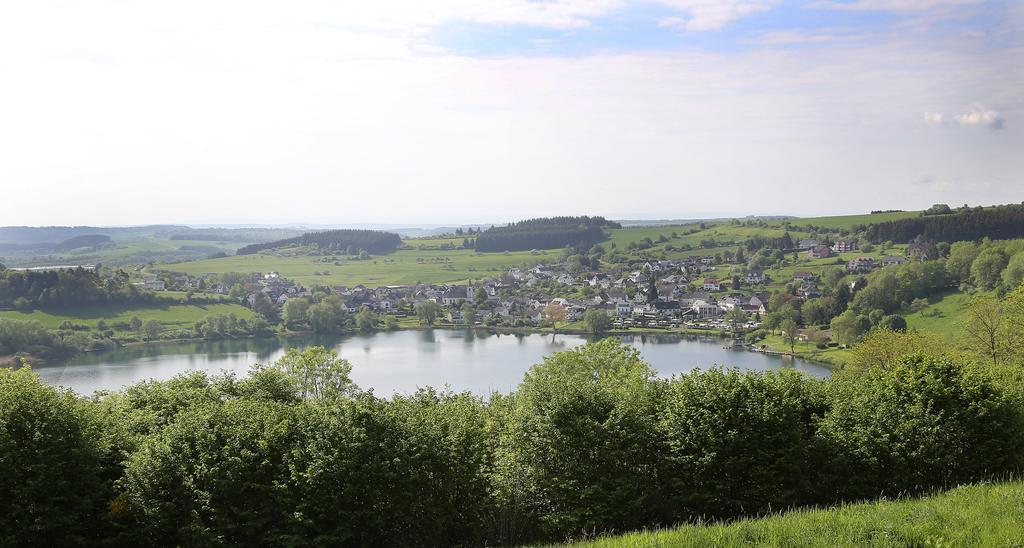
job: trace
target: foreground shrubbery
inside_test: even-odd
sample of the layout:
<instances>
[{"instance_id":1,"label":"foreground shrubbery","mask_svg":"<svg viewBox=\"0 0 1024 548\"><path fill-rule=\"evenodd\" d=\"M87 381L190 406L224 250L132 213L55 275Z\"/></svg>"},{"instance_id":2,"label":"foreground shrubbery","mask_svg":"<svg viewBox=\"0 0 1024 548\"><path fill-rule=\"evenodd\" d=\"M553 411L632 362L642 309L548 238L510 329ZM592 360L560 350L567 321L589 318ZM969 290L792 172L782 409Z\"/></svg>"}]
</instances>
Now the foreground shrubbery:
<instances>
[{"instance_id":1,"label":"foreground shrubbery","mask_svg":"<svg viewBox=\"0 0 1024 548\"><path fill-rule=\"evenodd\" d=\"M660 381L632 348L608 340L551 356L529 371L516 394L487 398L428 391L385 400L353 389L345 363L316 348L277 367L258 367L247 380L193 374L165 382L145 382L118 393L83 400L45 387L28 370L0 372L0 466L15 471L0 480L0 544L84 544L485 545L672 524L700 518L728 518L902 492L913 493L1020 470L1024 429L1020 405L982 370L940 358L910 358L857 375L817 382L792 371L765 373L710 371Z\"/></svg>"}]
</instances>

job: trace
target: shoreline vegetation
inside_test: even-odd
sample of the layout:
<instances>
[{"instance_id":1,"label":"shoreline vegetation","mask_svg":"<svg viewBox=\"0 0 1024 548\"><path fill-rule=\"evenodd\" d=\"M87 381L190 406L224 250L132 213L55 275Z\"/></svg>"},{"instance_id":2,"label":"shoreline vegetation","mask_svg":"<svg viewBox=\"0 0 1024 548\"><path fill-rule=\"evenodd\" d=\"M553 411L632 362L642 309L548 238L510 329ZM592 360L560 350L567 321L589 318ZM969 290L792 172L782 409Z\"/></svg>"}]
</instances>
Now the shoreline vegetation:
<instances>
[{"instance_id":1,"label":"shoreline vegetation","mask_svg":"<svg viewBox=\"0 0 1024 548\"><path fill-rule=\"evenodd\" d=\"M351 382L351 365L326 348L291 349L274 364L254 367L249 377L188 372L166 381L146 381L86 398L47 385L30 369L0 370L0 432L14 443L0 443L0 461L13 463L0 485L0 539L50 545L87 544L265 545L303 538L336 545L520 545L594 538L613 545L619 540L601 535L707 520L747 530L726 533L746 538L751 527L776 535L792 529L813 531L802 517L826 507L849 513L847 501L873 501L888 493L914 498L957 486L1003 480L1024 471L1024 381L1018 367L996 367L967 358L905 352L912 334L903 334L882 361L866 369L824 379L812 379L793 371L696 371L662 380L631 346L609 338L553 354L529 369L513 392L484 397L425 388L412 395L376 396ZM992 517L1020 511L1015 499L999 496ZM833 529L840 543L856 544L861 529ZM777 520L800 522L778 532ZM879 511L867 523L888 523ZM683 524L680 535L699 535Z\"/></svg>"},{"instance_id":2,"label":"shoreline vegetation","mask_svg":"<svg viewBox=\"0 0 1024 548\"><path fill-rule=\"evenodd\" d=\"M797 359L823 366L834 371L842 368L842 362L826 359L812 353L790 352L768 348L759 348L753 343L745 343L735 338L733 334L714 329L665 329L649 328L613 329L598 333L581 329L561 328L554 330L550 328L527 327L463 326L452 324L438 324L433 326L405 325L391 330L379 329L370 332L382 332L411 330L415 331L437 329L462 331L469 330L503 334L569 335L591 337L595 339L610 336L629 335L702 336L734 341L730 348L743 349L747 351ZM72 357L70 356L53 359L37 357L23 353L0 356L0 367L11 367L19 365L55 365ZM126 348L221 340L226 339L210 339L202 337L163 339L147 341L135 341L119 343L118 348ZM261 339L302 337L317 334L312 330L285 330L287 331L226 337L227 340ZM364 333L357 329L350 329L336 334L341 336ZM114 347L94 350L81 350L85 353L111 351Z\"/></svg>"}]
</instances>

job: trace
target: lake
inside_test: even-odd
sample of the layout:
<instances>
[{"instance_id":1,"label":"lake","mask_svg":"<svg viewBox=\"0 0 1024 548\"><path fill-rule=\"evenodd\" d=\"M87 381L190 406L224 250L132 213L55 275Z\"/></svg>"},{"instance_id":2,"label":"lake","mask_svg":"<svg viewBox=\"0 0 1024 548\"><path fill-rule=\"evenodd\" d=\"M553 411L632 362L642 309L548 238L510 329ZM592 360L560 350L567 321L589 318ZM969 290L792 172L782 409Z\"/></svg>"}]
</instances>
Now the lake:
<instances>
[{"instance_id":1,"label":"lake","mask_svg":"<svg viewBox=\"0 0 1024 548\"><path fill-rule=\"evenodd\" d=\"M362 388L372 388L380 396L413 392L419 387L448 385L457 392L467 390L483 396L493 391L508 392L517 386L530 366L541 362L546 355L570 349L588 341L584 336L525 334L497 334L480 331L435 329L383 332L336 337L271 338L181 343L138 346L80 355L64 363L36 367L35 371L48 383L69 388L83 394L104 389L115 390L146 379L167 379L186 371L233 372L243 376L253 363L272 363L289 348L323 345L332 347L353 364L352 379ZM718 365L758 371L793 367L816 377L826 377L830 373L826 367L797 359L723 348L724 341L718 338L680 335L625 335L617 337L639 349L643 358L663 377Z\"/></svg>"}]
</instances>

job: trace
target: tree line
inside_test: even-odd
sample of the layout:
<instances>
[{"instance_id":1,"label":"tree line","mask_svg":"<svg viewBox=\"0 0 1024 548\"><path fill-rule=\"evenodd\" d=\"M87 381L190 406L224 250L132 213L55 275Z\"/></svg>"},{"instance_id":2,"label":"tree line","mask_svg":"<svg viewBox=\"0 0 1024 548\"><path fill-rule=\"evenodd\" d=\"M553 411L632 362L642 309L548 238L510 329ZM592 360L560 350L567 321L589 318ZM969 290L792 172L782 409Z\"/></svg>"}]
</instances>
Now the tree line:
<instances>
[{"instance_id":1,"label":"tree line","mask_svg":"<svg viewBox=\"0 0 1024 548\"><path fill-rule=\"evenodd\" d=\"M130 282L128 274L121 269L103 277L98 270L79 268L40 271L34 270L26 271L0 268L0 306L5 308L60 307L91 305L109 303L138 301L153 295L138 291Z\"/></svg>"},{"instance_id":2,"label":"tree line","mask_svg":"<svg viewBox=\"0 0 1024 548\"><path fill-rule=\"evenodd\" d=\"M660 380L633 348L610 339L547 357L527 373L515 393L485 397L427 389L383 399L352 384L349 364L323 348L293 351L276 364L255 367L248 379L190 373L165 382L147 382L87 399L46 386L29 370L0 371L0 504L0 544L319 545L491 545L558 540L607 531L663 526L698 519L731 519L811 505L920 492L1019 471L1024 463L1024 420L1021 402L1005 378L974 364L936 356L894 356L863 372L816 381L789 370L763 373L713 370Z\"/></svg>"},{"instance_id":3,"label":"tree line","mask_svg":"<svg viewBox=\"0 0 1024 548\"><path fill-rule=\"evenodd\" d=\"M606 239L605 228L621 228L620 224L601 217L580 216L576 217L560 216L562 217L538 218L519 221L506 226L490 228L478 234L474 246L477 251L484 252L517 251L536 249L550 249L571 246L583 249Z\"/></svg>"},{"instance_id":4,"label":"tree line","mask_svg":"<svg viewBox=\"0 0 1024 548\"><path fill-rule=\"evenodd\" d=\"M1010 204L984 208L980 207L958 210L955 214L927 216L874 223L867 226L864 230L865 237L873 243L878 244L887 241L899 243L909 243L919 238L926 241L942 241L951 242L965 240L979 240L986 237L994 239L1008 239L1024 237L1024 204Z\"/></svg>"},{"instance_id":5,"label":"tree line","mask_svg":"<svg viewBox=\"0 0 1024 548\"><path fill-rule=\"evenodd\" d=\"M235 253L239 255L253 254L272 249L291 246L310 246L329 251L343 252L350 248L356 250L362 250L368 253L385 254L390 253L402 245L401 237L397 234L388 232L369 230L341 229L306 233L300 236L263 243L252 244L241 248Z\"/></svg>"}]
</instances>

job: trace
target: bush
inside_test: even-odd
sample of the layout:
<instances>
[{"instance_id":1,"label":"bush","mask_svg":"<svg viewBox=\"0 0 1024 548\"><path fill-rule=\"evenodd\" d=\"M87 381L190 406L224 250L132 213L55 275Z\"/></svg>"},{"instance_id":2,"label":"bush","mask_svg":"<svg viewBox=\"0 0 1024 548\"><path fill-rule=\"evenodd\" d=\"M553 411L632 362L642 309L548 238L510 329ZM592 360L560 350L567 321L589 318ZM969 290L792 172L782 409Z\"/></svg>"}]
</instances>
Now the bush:
<instances>
[{"instance_id":1,"label":"bush","mask_svg":"<svg viewBox=\"0 0 1024 548\"><path fill-rule=\"evenodd\" d=\"M1021 453L1024 430L1020 409L1014 407L984 372L943 358L917 356L903 359L887 368L870 368L863 376L841 376L831 383L831 409L822 421L821 434L833 454L831 479L837 492L856 497L873 497L882 492L894 494L948 486L1018 469L1024 461Z\"/></svg>"},{"instance_id":2,"label":"bush","mask_svg":"<svg viewBox=\"0 0 1024 548\"><path fill-rule=\"evenodd\" d=\"M669 471L666 475L675 520L703 517L727 518L746 513L757 513L815 501L818 444L815 438L815 418L825 413L825 398L819 382L805 379L797 372L741 373L737 371L712 370L684 375L669 384L660 426L668 446Z\"/></svg>"},{"instance_id":3,"label":"bush","mask_svg":"<svg viewBox=\"0 0 1024 548\"><path fill-rule=\"evenodd\" d=\"M70 393L61 393L42 383L29 368L13 371L0 369L0 467L4 471L0 476L0 545L39 545L62 546L83 544L102 521L103 505L108 490L103 483L99 437L84 402L79 401Z\"/></svg>"},{"instance_id":4,"label":"bush","mask_svg":"<svg viewBox=\"0 0 1024 548\"><path fill-rule=\"evenodd\" d=\"M541 533L549 536L584 531L633 528L648 523L665 501L659 490L656 471L659 448L657 425L657 386L652 369L641 361L636 350L610 339L548 356L543 363L530 369L517 393L503 445L504 458L512 462L501 480L506 487L505 498L514 507L508 510L539 527Z\"/></svg>"},{"instance_id":5,"label":"bush","mask_svg":"<svg viewBox=\"0 0 1024 548\"><path fill-rule=\"evenodd\" d=\"M299 516L293 511L295 496L287 484L279 480L289 477L285 455L300 446L290 409L279 404L240 400L221 405L195 408L183 413L165 429L149 439L130 458L121 484L129 507L138 520L142 537L151 544L204 545L225 543L235 545L282 544Z\"/></svg>"}]
</instances>

